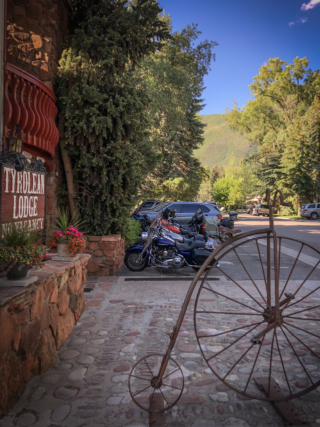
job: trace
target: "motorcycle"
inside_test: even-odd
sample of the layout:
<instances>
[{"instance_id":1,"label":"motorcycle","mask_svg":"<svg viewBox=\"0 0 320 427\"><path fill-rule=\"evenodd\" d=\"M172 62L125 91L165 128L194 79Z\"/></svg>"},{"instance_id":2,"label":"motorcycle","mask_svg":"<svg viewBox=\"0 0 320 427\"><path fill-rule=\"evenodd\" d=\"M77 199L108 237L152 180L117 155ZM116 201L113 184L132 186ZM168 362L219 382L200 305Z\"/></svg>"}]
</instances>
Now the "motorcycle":
<instances>
[{"instance_id":1,"label":"motorcycle","mask_svg":"<svg viewBox=\"0 0 320 427\"><path fill-rule=\"evenodd\" d=\"M158 217L151 225L148 233L144 232L141 237L145 244L134 245L127 249L125 257L125 265L132 271L142 271L148 267L155 267L166 268L173 267L178 269L184 266L189 266L198 270L214 250L214 241L206 235L204 241L199 241L192 239L187 239L183 242L176 241L166 233L162 227ZM216 262L213 259L212 263Z\"/></svg>"},{"instance_id":2,"label":"motorcycle","mask_svg":"<svg viewBox=\"0 0 320 427\"><path fill-rule=\"evenodd\" d=\"M142 231L144 232L148 231L149 228L152 221L149 215L145 214L141 215L138 211L138 213L133 215L133 219L134 219L140 222L141 228Z\"/></svg>"},{"instance_id":3,"label":"motorcycle","mask_svg":"<svg viewBox=\"0 0 320 427\"><path fill-rule=\"evenodd\" d=\"M180 234L186 236L189 238L194 238L197 240L204 240L202 233L204 233L205 229L205 217L202 212L200 207L193 216L190 221L185 227L181 225L174 219L176 215L176 211L174 210L165 209L162 214L161 222L163 227L174 233Z\"/></svg>"},{"instance_id":4,"label":"motorcycle","mask_svg":"<svg viewBox=\"0 0 320 427\"><path fill-rule=\"evenodd\" d=\"M233 236L233 233L228 232L228 229L232 230L234 227L234 222L228 218L223 218L218 224L219 238L219 239L223 244L228 238Z\"/></svg>"}]
</instances>

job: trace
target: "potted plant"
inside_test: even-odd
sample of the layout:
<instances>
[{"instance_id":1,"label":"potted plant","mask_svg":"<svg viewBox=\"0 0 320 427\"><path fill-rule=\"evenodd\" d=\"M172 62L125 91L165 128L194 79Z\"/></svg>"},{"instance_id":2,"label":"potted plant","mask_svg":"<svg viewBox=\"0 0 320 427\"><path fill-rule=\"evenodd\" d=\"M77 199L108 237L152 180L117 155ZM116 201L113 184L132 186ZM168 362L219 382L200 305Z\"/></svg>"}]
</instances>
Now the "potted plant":
<instances>
[{"instance_id":1,"label":"potted plant","mask_svg":"<svg viewBox=\"0 0 320 427\"><path fill-rule=\"evenodd\" d=\"M26 277L28 270L32 267L38 268L43 266L46 252L46 247L36 243L37 233L31 233L22 228L17 228L16 224L12 223L7 226L3 233L4 235L4 239L0 247L0 263L6 265L8 268L7 279L12 280L17 280Z\"/></svg>"},{"instance_id":2,"label":"potted plant","mask_svg":"<svg viewBox=\"0 0 320 427\"><path fill-rule=\"evenodd\" d=\"M78 254L83 252L86 247L86 242L84 238L82 233L77 228L83 223L76 219L77 213L69 221L69 213L68 208L64 210L59 211L59 217L56 221L53 234L48 244L52 248L57 248L57 255L61 257L72 257Z\"/></svg>"}]
</instances>

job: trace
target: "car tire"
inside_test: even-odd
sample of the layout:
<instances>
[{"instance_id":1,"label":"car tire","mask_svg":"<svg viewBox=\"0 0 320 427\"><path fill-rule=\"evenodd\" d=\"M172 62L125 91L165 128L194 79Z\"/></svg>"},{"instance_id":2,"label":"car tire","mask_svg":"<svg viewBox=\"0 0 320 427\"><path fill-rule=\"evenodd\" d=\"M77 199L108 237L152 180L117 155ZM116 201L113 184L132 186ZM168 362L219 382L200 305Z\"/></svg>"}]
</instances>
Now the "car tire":
<instances>
[{"instance_id":1,"label":"car tire","mask_svg":"<svg viewBox=\"0 0 320 427\"><path fill-rule=\"evenodd\" d=\"M314 213L311 213L310 219L315 220L319 219L318 218L318 214L316 212L312 212Z\"/></svg>"}]
</instances>

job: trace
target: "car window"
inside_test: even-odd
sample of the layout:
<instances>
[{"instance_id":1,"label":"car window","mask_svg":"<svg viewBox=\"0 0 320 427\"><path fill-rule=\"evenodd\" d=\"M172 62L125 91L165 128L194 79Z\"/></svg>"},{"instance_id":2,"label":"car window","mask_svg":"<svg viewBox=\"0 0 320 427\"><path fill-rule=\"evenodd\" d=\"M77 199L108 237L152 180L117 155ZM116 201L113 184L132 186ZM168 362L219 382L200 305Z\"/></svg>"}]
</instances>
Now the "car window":
<instances>
[{"instance_id":1,"label":"car window","mask_svg":"<svg viewBox=\"0 0 320 427\"><path fill-rule=\"evenodd\" d=\"M176 211L176 213L181 213L181 210L182 204L176 203L171 203L173 204L169 204L167 207L170 209L175 209Z\"/></svg>"},{"instance_id":2,"label":"car window","mask_svg":"<svg viewBox=\"0 0 320 427\"><path fill-rule=\"evenodd\" d=\"M153 207L154 203L155 202L145 202L142 206L143 209L148 209Z\"/></svg>"},{"instance_id":3,"label":"car window","mask_svg":"<svg viewBox=\"0 0 320 427\"><path fill-rule=\"evenodd\" d=\"M156 212L160 212L163 208L164 210L164 207L168 205L168 202L164 203L157 205L154 209L153 207L152 211Z\"/></svg>"},{"instance_id":4,"label":"car window","mask_svg":"<svg viewBox=\"0 0 320 427\"><path fill-rule=\"evenodd\" d=\"M320 204L318 204L317 206L318 210L320 208Z\"/></svg>"},{"instance_id":5,"label":"car window","mask_svg":"<svg viewBox=\"0 0 320 427\"><path fill-rule=\"evenodd\" d=\"M221 212L219 208L216 206L214 206L212 207L220 213Z\"/></svg>"},{"instance_id":6,"label":"car window","mask_svg":"<svg viewBox=\"0 0 320 427\"><path fill-rule=\"evenodd\" d=\"M189 213L194 214L199 208L200 207L202 211L202 206L200 206L196 204L182 204L182 207L181 212L184 213Z\"/></svg>"},{"instance_id":7,"label":"car window","mask_svg":"<svg viewBox=\"0 0 320 427\"><path fill-rule=\"evenodd\" d=\"M305 205L302 205L301 209L304 209L305 207Z\"/></svg>"},{"instance_id":8,"label":"car window","mask_svg":"<svg viewBox=\"0 0 320 427\"><path fill-rule=\"evenodd\" d=\"M270 207L267 205L261 205L261 208L267 209Z\"/></svg>"},{"instance_id":9,"label":"car window","mask_svg":"<svg viewBox=\"0 0 320 427\"><path fill-rule=\"evenodd\" d=\"M209 208L205 206L201 206L200 208L203 214L204 213L209 213L210 211L210 209Z\"/></svg>"},{"instance_id":10,"label":"car window","mask_svg":"<svg viewBox=\"0 0 320 427\"><path fill-rule=\"evenodd\" d=\"M315 208L315 204L311 204L313 205L308 205L308 209L312 209Z\"/></svg>"}]
</instances>

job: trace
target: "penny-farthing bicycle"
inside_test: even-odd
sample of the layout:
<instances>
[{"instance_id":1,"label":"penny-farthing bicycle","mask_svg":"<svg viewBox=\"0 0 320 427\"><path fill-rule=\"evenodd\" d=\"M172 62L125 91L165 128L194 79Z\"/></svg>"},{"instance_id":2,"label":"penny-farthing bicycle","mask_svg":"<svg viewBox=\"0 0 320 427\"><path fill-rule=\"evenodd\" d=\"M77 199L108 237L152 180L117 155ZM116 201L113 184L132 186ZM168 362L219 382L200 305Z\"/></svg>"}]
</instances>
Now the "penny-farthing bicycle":
<instances>
[{"instance_id":1,"label":"penny-farthing bicycle","mask_svg":"<svg viewBox=\"0 0 320 427\"><path fill-rule=\"evenodd\" d=\"M133 400L143 410L151 412L149 403L157 394L162 396L164 404L157 412L169 410L177 403L183 393L184 381L183 370L171 355L193 292L197 286L197 293L194 310L194 323L196 336L201 353L212 372L224 383L237 392L250 398L273 401L286 401L303 395L320 386L320 252L309 245L293 238L296 223L292 222L292 238L278 236L274 229L273 210L279 192L281 205L286 205L278 189L271 204L269 188L265 199L269 207L269 228L242 233L222 244L205 263L196 275L189 288L176 324L170 336L170 342L165 354L149 354L136 363L129 376L129 389ZM264 381L264 391L259 390L255 381L258 377ZM218 281L208 281L211 273L218 276ZM272 389L276 384L281 391L277 396Z\"/></svg>"}]
</instances>

